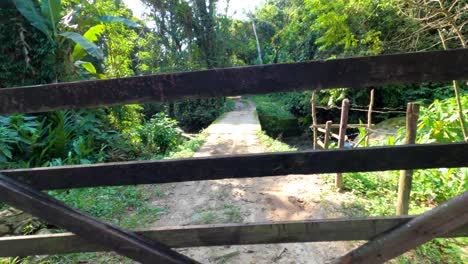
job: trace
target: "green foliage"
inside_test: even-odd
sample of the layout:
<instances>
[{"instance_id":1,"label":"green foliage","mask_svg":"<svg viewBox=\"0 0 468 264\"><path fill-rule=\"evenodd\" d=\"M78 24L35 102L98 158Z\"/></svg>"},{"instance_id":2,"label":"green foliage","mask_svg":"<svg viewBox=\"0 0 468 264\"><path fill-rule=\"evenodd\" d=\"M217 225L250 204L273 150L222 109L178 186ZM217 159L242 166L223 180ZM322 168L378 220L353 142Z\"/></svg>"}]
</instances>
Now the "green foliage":
<instances>
[{"instance_id":1,"label":"green foliage","mask_svg":"<svg viewBox=\"0 0 468 264\"><path fill-rule=\"evenodd\" d=\"M293 148L286 144L280 141L274 139L265 134L265 132L261 131L257 132L257 136L260 140L261 144L265 146L268 152L281 152L294 151L298 149L294 148Z\"/></svg>"},{"instance_id":2,"label":"green foliage","mask_svg":"<svg viewBox=\"0 0 468 264\"><path fill-rule=\"evenodd\" d=\"M0 61L3 61L0 65L0 87L10 87L15 86L48 83L56 81L56 68L61 68L63 72L67 72L71 65L66 65L64 60L55 59L59 54L55 53L57 45L47 39L46 35L36 28L31 25L31 23L18 13L17 9L13 7L11 8L0 8L0 17L2 20L0 26Z\"/></svg>"},{"instance_id":3,"label":"green foliage","mask_svg":"<svg viewBox=\"0 0 468 264\"><path fill-rule=\"evenodd\" d=\"M103 24L99 24L89 28L83 35L83 37L92 43L96 43L101 35L104 33L104 26ZM74 47L72 55L76 60L80 60L84 58L87 54L82 45L76 44Z\"/></svg>"},{"instance_id":4,"label":"green foliage","mask_svg":"<svg viewBox=\"0 0 468 264\"><path fill-rule=\"evenodd\" d=\"M458 120L457 106L455 98L448 98L444 100L435 100L432 104L427 107L422 107L420 110L416 142L420 144L425 143L463 142L463 136L460 124ZM438 168L440 169L417 170L414 174L413 179L414 183L412 189L412 198L420 203L429 202L441 203L467 190L468 190L468 169L464 168ZM396 145L404 143L405 128L403 127L398 131L398 135L395 140ZM462 105L468 105L468 96L466 95L461 97ZM468 113L468 109L464 109L465 117Z\"/></svg>"},{"instance_id":5,"label":"green foliage","mask_svg":"<svg viewBox=\"0 0 468 264\"><path fill-rule=\"evenodd\" d=\"M284 136L289 136L301 134L302 130L299 126L298 121L295 117L289 110L290 108L284 100L283 95L288 93L284 93L280 94L260 95L248 97L256 103L259 120L262 126L262 129L266 131L267 134L273 137Z\"/></svg>"},{"instance_id":6,"label":"green foliage","mask_svg":"<svg viewBox=\"0 0 468 264\"><path fill-rule=\"evenodd\" d=\"M443 100L435 100L430 106L421 108L418 128L417 143L452 142L463 141L463 136L461 127L459 122L455 98L450 98ZM460 97L462 105L466 107L463 111L464 117L468 116L468 95ZM400 134L404 133L403 129Z\"/></svg>"},{"instance_id":7,"label":"green foliage","mask_svg":"<svg viewBox=\"0 0 468 264\"><path fill-rule=\"evenodd\" d=\"M234 110L235 110L235 104L234 100L228 97L225 99L224 112L230 112Z\"/></svg>"},{"instance_id":8,"label":"green foliage","mask_svg":"<svg viewBox=\"0 0 468 264\"><path fill-rule=\"evenodd\" d=\"M167 157L168 159L179 158L188 158L192 157L195 153L195 152L199 150L201 146L205 143L206 139L206 133L203 132L199 134L198 133L197 137L193 138L190 139L177 146L174 151L170 153Z\"/></svg>"},{"instance_id":9,"label":"green foliage","mask_svg":"<svg viewBox=\"0 0 468 264\"><path fill-rule=\"evenodd\" d=\"M224 112L224 104L225 106L224 98L210 98L208 99L189 99L181 101L174 103L172 117L177 120L182 128L187 131L192 131L197 132L201 129L206 127L210 124Z\"/></svg>"},{"instance_id":10,"label":"green foliage","mask_svg":"<svg viewBox=\"0 0 468 264\"><path fill-rule=\"evenodd\" d=\"M410 200L410 214L419 214L468 190L468 168L441 168L437 169L415 170L414 172ZM345 174L343 186L360 197L359 205L364 209L363 215L391 215L395 214L396 195L399 173L395 172L380 173L355 173ZM435 100L429 107L421 107L417 135L417 143L451 142L464 141L456 109L456 103L454 97L443 100ZM398 260L403 263L414 263L428 259L432 262L464 263L462 252L468 241L464 239L436 239L417 248L415 256L401 256ZM405 132L404 128L399 130L397 138L389 138L387 144L403 144ZM461 98L464 105L468 105L468 95Z\"/></svg>"},{"instance_id":11,"label":"green foliage","mask_svg":"<svg viewBox=\"0 0 468 264\"><path fill-rule=\"evenodd\" d=\"M109 22L107 23L114 22L121 22L125 25L129 27L133 27L136 28L140 27L140 25L128 19L122 17L110 16L99 16L99 20L102 22Z\"/></svg>"},{"instance_id":12,"label":"green foliage","mask_svg":"<svg viewBox=\"0 0 468 264\"><path fill-rule=\"evenodd\" d=\"M117 106L109 108L109 113L107 117L110 123L113 128L126 136L130 143L134 144L138 144L141 140L138 132L142 125L143 118L142 111L143 110L142 106L135 104L130 104L132 105Z\"/></svg>"},{"instance_id":13,"label":"green foliage","mask_svg":"<svg viewBox=\"0 0 468 264\"><path fill-rule=\"evenodd\" d=\"M52 41L52 33L50 30L49 25L55 27L57 22L54 18L58 17L61 10L57 10L56 8L48 8L48 1L43 1L42 8L42 14L37 11L35 4L32 0L13 0L14 3L17 9L31 24L31 25L35 27L45 34ZM44 16L50 19L47 21ZM54 14L53 12L59 12ZM56 6L54 3L54 7Z\"/></svg>"},{"instance_id":14,"label":"green foliage","mask_svg":"<svg viewBox=\"0 0 468 264\"><path fill-rule=\"evenodd\" d=\"M163 155L166 154L177 146L181 141L181 130L177 126L177 121L169 118L163 113L155 114L149 121L146 121L140 129L139 132L141 140L146 152L153 154L151 155L159 154Z\"/></svg>"},{"instance_id":15,"label":"green foliage","mask_svg":"<svg viewBox=\"0 0 468 264\"><path fill-rule=\"evenodd\" d=\"M147 219L138 223L134 223L126 218L129 210L135 210L135 213L140 216L149 212L155 217L163 211L161 208L152 208L144 201L149 198L149 194L145 192L138 186L121 186L119 187L108 187L86 188L67 190L49 191L49 194L73 207L84 211L107 222L110 222L125 228L134 228L143 226L147 223L152 222L157 219Z\"/></svg>"},{"instance_id":16,"label":"green foliage","mask_svg":"<svg viewBox=\"0 0 468 264\"><path fill-rule=\"evenodd\" d=\"M59 35L67 38L73 41L89 54L99 60L103 60L103 54L101 50L93 43L81 35L77 33L73 32L64 32L59 34Z\"/></svg>"}]
</instances>

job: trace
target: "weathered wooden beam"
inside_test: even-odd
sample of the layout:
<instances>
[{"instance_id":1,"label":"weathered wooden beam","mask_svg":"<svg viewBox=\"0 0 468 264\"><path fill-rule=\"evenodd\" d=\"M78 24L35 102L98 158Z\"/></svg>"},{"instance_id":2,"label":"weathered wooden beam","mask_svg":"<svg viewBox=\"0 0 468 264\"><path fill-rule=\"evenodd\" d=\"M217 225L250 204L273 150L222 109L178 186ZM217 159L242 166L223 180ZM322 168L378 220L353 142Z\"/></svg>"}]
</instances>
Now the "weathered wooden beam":
<instances>
[{"instance_id":1,"label":"weathered wooden beam","mask_svg":"<svg viewBox=\"0 0 468 264\"><path fill-rule=\"evenodd\" d=\"M349 101L346 97L342 102L340 121L339 133L338 144L338 148L342 148L344 147L344 143L348 140L347 137L346 132L348 121L348 116L350 105ZM339 190L343 189L342 188L342 175L341 173L337 173L335 177L335 187ZM340 166L339 162L336 166Z\"/></svg>"},{"instance_id":2,"label":"weathered wooden beam","mask_svg":"<svg viewBox=\"0 0 468 264\"><path fill-rule=\"evenodd\" d=\"M105 223L94 217L90 216L70 207L54 198L0 174L0 201L45 220L50 223L70 231L85 239L87 243L94 243L101 246L137 261L144 263L198 263L174 251L159 242L145 238L146 237L130 232L126 231L112 225ZM5 250L9 251L11 250L8 246Z\"/></svg>"},{"instance_id":3,"label":"weathered wooden beam","mask_svg":"<svg viewBox=\"0 0 468 264\"><path fill-rule=\"evenodd\" d=\"M365 147L368 147L369 146L370 138L370 133L369 129L371 128L372 124L372 113L374 102L374 90L373 88L370 92L370 99L368 111L368 117L367 115L368 122L366 128L366 133L365 137L366 139L365 143Z\"/></svg>"},{"instance_id":4,"label":"weathered wooden beam","mask_svg":"<svg viewBox=\"0 0 468 264\"><path fill-rule=\"evenodd\" d=\"M382 217L327 219L277 222L270 222L243 224L225 224L190 226L165 227L141 230L136 233L157 241L173 248L231 245L308 242L331 241L366 240L371 239L383 232L390 230L395 227L406 223L411 220L413 216L403 217ZM105 247L90 243L76 235L71 233L6 237L0 237L0 257L12 256L43 255L98 251L108 251ZM459 237L468 235L468 225L442 236L446 237Z\"/></svg>"},{"instance_id":5,"label":"weathered wooden beam","mask_svg":"<svg viewBox=\"0 0 468 264\"><path fill-rule=\"evenodd\" d=\"M312 91L311 102L311 116L312 120L313 142L313 148L314 150L317 149L318 138L317 127L316 128L317 124L316 103L316 90L314 90Z\"/></svg>"},{"instance_id":6,"label":"weathered wooden beam","mask_svg":"<svg viewBox=\"0 0 468 264\"><path fill-rule=\"evenodd\" d=\"M468 78L468 49L458 49L456 50L425 52L350 58L321 61L255 66L236 68L215 69L202 71L175 73L103 80L53 84L16 88L0 89L0 114L40 112L63 109L158 101L175 100L185 98L191 98L212 97L292 91L341 87L357 87L376 86L394 83L417 83L429 81L444 81Z\"/></svg>"},{"instance_id":7,"label":"weathered wooden beam","mask_svg":"<svg viewBox=\"0 0 468 264\"><path fill-rule=\"evenodd\" d=\"M328 149L330 140L330 135L331 131L332 121L327 121L325 125L324 140L324 149Z\"/></svg>"},{"instance_id":8,"label":"weathered wooden beam","mask_svg":"<svg viewBox=\"0 0 468 264\"><path fill-rule=\"evenodd\" d=\"M401 170L399 179L398 188L397 202L396 207L396 215L407 215L409 211L410 197L411 188L412 184L413 170ZM407 103L406 123L406 127L405 144L415 144L416 142L417 127L418 125L419 110L420 106L419 103Z\"/></svg>"},{"instance_id":9,"label":"weathered wooden beam","mask_svg":"<svg viewBox=\"0 0 468 264\"><path fill-rule=\"evenodd\" d=\"M318 138L316 143L319 147L320 146L321 149L325 149L325 145L324 142L323 142L319 139Z\"/></svg>"},{"instance_id":10,"label":"weathered wooden beam","mask_svg":"<svg viewBox=\"0 0 468 264\"><path fill-rule=\"evenodd\" d=\"M160 183L207 180L230 178L239 178L301 174L376 171L449 167L468 167L468 143L452 143L450 144L429 144L330 150L255 154L239 155L167 160L125 162L55 167L9 170L1 171L1 173L40 189L52 189L88 187Z\"/></svg>"},{"instance_id":11,"label":"weathered wooden beam","mask_svg":"<svg viewBox=\"0 0 468 264\"><path fill-rule=\"evenodd\" d=\"M468 222L468 191L413 219L402 225L383 233L365 244L347 254L341 258L337 259L334 263L346 264L357 263L383 263L434 238L438 237L467 224Z\"/></svg>"},{"instance_id":12,"label":"weathered wooden beam","mask_svg":"<svg viewBox=\"0 0 468 264\"><path fill-rule=\"evenodd\" d=\"M348 124L347 128L355 128L366 127L369 125L365 124ZM310 127L311 129L315 127L320 128L325 128L326 126L326 124L318 124L316 125L311 125ZM338 124L331 124L330 128L339 128L340 125ZM370 125L373 126L375 126L375 124Z\"/></svg>"}]
</instances>

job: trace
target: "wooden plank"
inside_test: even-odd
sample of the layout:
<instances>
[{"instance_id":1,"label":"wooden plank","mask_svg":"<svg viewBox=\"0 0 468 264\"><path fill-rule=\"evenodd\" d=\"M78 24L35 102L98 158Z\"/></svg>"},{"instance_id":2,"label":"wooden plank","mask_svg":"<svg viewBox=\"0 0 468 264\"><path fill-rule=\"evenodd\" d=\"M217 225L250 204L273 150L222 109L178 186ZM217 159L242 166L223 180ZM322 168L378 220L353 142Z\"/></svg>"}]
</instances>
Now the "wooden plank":
<instances>
[{"instance_id":1,"label":"wooden plank","mask_svg":"<svg viewBox=\"0 0 468 264\"><path fill-rule=\"evenodd\" d=\"M413 170L401 170L400 173L398 188L398 192L396 208L396 215L407 215L409 210L410 196L412 182ZM416 142L417 127L418 123L419 111L420 106L419 103L407 103L406 123L406 127L405 144L415 144Z\"/></svg>"},{"instance_id":2,"label":"wooden plank","mask_svg":"<svg viewBox=\"0 0 468 264\"><path fill-rule=\"evenodd\" d=\"M340 139L340 135L339 134L331 133L330 132L330 136L338 140ZM347 141L348 139L347 135L344 136L344 141Z\"/></svg>"},{"instance_id":3,"label":"wooden plank","mask_svg":"<svg viewBox=\"0 0 468 264\"><path fill-rule=\"evenodd\" d=\"M402 225L383 233L370 241L333 262L345 264L356 263L383 263L436 237L438 237L451 231L468 223L468 191L413 219Z\"/></svg>"},{"instance_id":4,"label":"wooden plank","mask_svg":"<svg viewBox=\"0 0 468 264\"><path fill-rule=\"evenodd\" d=\"M370 137L370 133L369 129L371 128L372 124L372 113L374 102L374 90L373 88L370 92L370 99L368 111L368 117L367 115L368 122L366 128L367 128L365 137L366 139L365 143L365 147L368 147L369 145Z\"/></svg>"},{"instance_id":5,"label":"wooden plank","mask_svg":"<svg viewBox=\"0 0 468 264\"><path fill-rule=\"evenodd\" d=\"M325 128L317 128L318 131L324 133L326 133L327 132Z\"/></svg>"},{"instance_id":6,"label":"wooden plank","mask_svg":"<svg viewBox=\"0 0 468 264\"><path fill-rule=\"evenodd\" d=\"M298 174L377 171L408 169L415 169L449 167L468 167L468 143L451 143L449 144L425 144L333 150L272 153L253 154L166 160L125 162L55 167L9 170L1 171L6 175L40 189L50 189L126 185L176 182L208 180L230 178L241 178Z\"/></svg>"},{"instance_id":7,"label":"wooden plank","mask_svg":"<svg viewBox=\"0 0 468 264\"><path fill-rule=\"evenodd\" d=\"M311 115L313 127L312 126L313 136L313 149L317 149L318 135L316 125L317 125L316 108L316 90L314 90L312 91L311 102Z\"/></svg>"},{"instance_id":8,"label":"wooden plank","mask_svg":"<svg viewBox=\"0 0 468 264\"><path fill-rule=\"evenodd\" d=\"M348 128L355 128L366 127L369 125L365 124L348 124ZM315 125L311 125L310 127L311 129L315 127L319 128L323 128L322 129L326 127L326 124L319 124ZM339 124L332 124L330 128L339 128ZM370 125L373 126L375 126L375 124Z\"/></svg>"},{"instance_id":9,"label":"wooden plank","mask_svg":"<svg viewBox=\"0 0 468 264\"><path fill-rule=\"evenodd\" d=\"M325 128L324 143L325 147L323 148L328 149L330 140L330 135L331 131L330 133L332 122L333 121L327 121L326 124Z\"/></svg>"},{"instance_id":10,"label":"wooden plank","mask_svg":"<svg viewBox=\"0 0 468 264\"><path fill-rule=\"evenodd\" d=\"M345 140L347 140L346 133L347 126L348 122L348 116L350 105L349 100L345 98L342 102L340 121L339 133L338 144L338 148L343 148ZM335 187L339 190L343 189L342 188L342 175L341 173L337 173L335 179ZM336 166L340 166L339 162Z\"/></svg>"},{"instance_id":11,"label":"wooden plank","mask_svg":"<svg viewBox=\"0 0 468 264\"><path fill-rule=\"evenodd\" d=\"M1 174L0 175L0 201L45 220L50 223L73 232L83 238L88 242L97 244L137 261L144 263L198 263L158 242L134 233L126 231L117 227L103 222L96 218L74 209L46 194L35 190L23 184L17 182ZM9 252L11 248L6 248Z\"/></svg>"},{"instance_id":12,"label":"wooden plank","mask_svg":"<svg viewBox=\"0 0 468 264\"><path fill-rule=\"evenodd\" d=\"M308 242L329 241L369 240L381 233L407 222L414 218L411 216L403 217L384 217L325 219L277 222L269 222L245 224L226 224L166 227L141 230L136 233L155 240L174 248L232 245ZM13 256L63 254L66 253L100 251L106 251L106 248L86 241L73 233L61 233L55 234L6 237L0 237L0 257ZM468 225L458 229L442 237L455 237L468 236Z\"/></svg>"},{"instance_id":13,"label":"wooden plank","mask_svg":"<svg viewBox=\"0 0 468 264\"><path fill-rule=\"evenodd\" d=\"M318 89L323 89L341 87L360 87L373 86L397 83L417 83L431 81L444 81L468 78L468 49L438 51L350 58L321 61L254 66L235 68L216 69L201 71L163 74L103 80L53 84L15 88L0 89L0 114L42 112L63 109L123 104L173 100L188 98L214 97Z\"/></svg>"},{"instance_id":14,"label":"wooden plank","mask_svg":"<svg viewBox=\"0 0 468 264\"><path fill-rule=\"evenodd\" d=\"M322 142L319 138L316 143L317 143L317 145L321 147L323 149L325 149L325 145L324 142Z\"/></svg>"}]
</instances>

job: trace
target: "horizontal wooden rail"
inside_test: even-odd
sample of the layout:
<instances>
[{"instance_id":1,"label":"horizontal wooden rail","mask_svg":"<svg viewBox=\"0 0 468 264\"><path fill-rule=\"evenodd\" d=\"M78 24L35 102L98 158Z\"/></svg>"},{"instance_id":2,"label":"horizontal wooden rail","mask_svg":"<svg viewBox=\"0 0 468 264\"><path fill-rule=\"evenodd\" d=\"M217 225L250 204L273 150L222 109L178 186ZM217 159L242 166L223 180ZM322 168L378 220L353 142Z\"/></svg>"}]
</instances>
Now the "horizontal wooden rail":
<instances>
[{"instance_id":1,"label":"horizontal wooden rail","mask_svg":"<svg viewBox=\"0 0 468 264\"><path fill-rule=\"evenodd\" d=\"M70 166L10 170L0 171L6 175L40 189L52 189L86 187L160 183L207 180L230 178L241 178L298 174L377 171L409 169L416 169L450 167L468 167L468 143L453 143L449 144L428 144L331 150L254 154L167 160L125 162Z\"/></svg>"},{"instance_id":2,"label":"horizontal wooden rail","mask_svg":"<svg viewBox=\"0 0 468 264\"><path fill-rule=\"evenodd\" d=\"M87 214L79 211L48 195L17 182L1 174L0 175L0 201L26 212L39 217L47 222L68 230L78 235L84 239L85 243L93 243L97 244L142 263L159 263L182 264L199 263L185 256L154 240L149 239L136 233L127 231L103 222L98 219ZM11 251L8 246L4 250Z\"/></svg>"},{"instance_id":3,"label":"horizontal wooden rail","mask_svg":"<svg viewBox=\"0 0 468 264\"><path fill-rule=\"evenodd\" d=\"M216 97L249 94L259 94L277 92L344 87L355 87L376 86L394 83L417 83L429 81L446 81L468 78L468 49L360 57L322 61L255 66L236 68L215 69L203 71L175 73L103 80L53 84L15 88L0 89L0 114L40 112L72 108L104 106L109 105L172 100L187 98Z\"/></svg>"},{"instance_id":4,"label":"horizontal wooden rail","mask_svg":"<svg viewBox=\"0 0 468 264\"><path fill-rule=\"evenodd\" d=\"M234 224L226 224L191 226L167 227L142 230L135 232L173 248L230 245L306 242L329 241L368 240L382 233L404 224L411 220L412 216L402 217L382 217L327 219L277 222ZM73 233L60 233L54 234L7 237L0 237L0 257L13 256L61 254L77 252L108 251L103 247L86 241ZM459 237L468 236L468 226L465 226L440 237Z\"/></svg>"},{"instance_id":5,"label":"horizontal wooden rail","mask_svg":"<svg viewBox=\"0 0 468 264\"><path fill-rule=\"evenodd\" d=\"M365 124L347 124L347 128L355 128L366 127L369 125ZM313 127L320 128L325 128L326 126L326 124L318 124L316 125L311 125L310 128L315 128ZM340 125L338 124L332 124L331 123L330 128L339 128ZM375 124L370 125L373 126L375 126Z\"/></svg>"},{"instance_id":6,"label":"horizontal wooden rail","mask_svg":"<svg viewBox=\"0 0 468 264\"><path fill-rule=\"evenodd\" d=\"M329 132L330 136L338 140L339 140L339 135L331 132ZM320 128L317 128L318 131L322 133L327 133L326 129L322 128L318 127ZM347 141L348 141L348 139L347 135L345 135L344 140ZM337 124L338 126L340 125L338 124Z\"/></svg>"},{"instance_id":7,"label":"horizontal wooden rail","mask_svg":"<svg viewBox=\"0 0 468 264\"><path fill-rule=\"evenodd\" d=\"M347 264L354 263L365 264L384 263L389 260L432 239L440 236L458 228L468 225L468 191L423 214L418 216L404 224L379 235L367 243L350 252L341 258L334 261L335 264Z\"/></svg>"}]
</instances>

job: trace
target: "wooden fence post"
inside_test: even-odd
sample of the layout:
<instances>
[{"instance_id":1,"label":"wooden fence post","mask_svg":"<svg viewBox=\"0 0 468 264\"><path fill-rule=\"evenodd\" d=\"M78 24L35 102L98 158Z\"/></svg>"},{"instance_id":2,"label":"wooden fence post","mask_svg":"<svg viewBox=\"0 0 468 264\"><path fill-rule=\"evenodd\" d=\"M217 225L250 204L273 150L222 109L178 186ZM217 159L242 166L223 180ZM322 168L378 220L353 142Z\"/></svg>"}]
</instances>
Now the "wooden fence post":
<instances>
[{"instance_id":1,"label":"wooden fence post","mask_svg":"<svg viewBox=\"0 0 468 264\"><path fill-rule=\"evenodd\" d=\"M396 209L398 215L407 215L409 208L409 202L412 180L413 170L401 170L400 173L399 183L398 190L398 199ZM417 103L407 103L406 122L406 133L405 144L415 144L417 129L417 125L419 113L419 109L420 105Z\"/></svg>"},{"instance_id":2,"label":"wooden fence post","mask_svg":"<svg viewBox=\"0 0 468 264\"><path fill-rule=\"evenodd\" d=\"M312 111L311 113L313 128L313 148L314 150L317 149L317 144L318 136L317 127L316 108L316 92L315 89L312 93L311 102L311 107Z\"/></svg>"},{"instance_id":3,"label":"wooden fence post","mask_svg":"<svg viewBox=\"0 0 468 264\"><path fill-rule=\"evenodd\" d=\"M324 144L324 149L328 149L329 144L330 140L330 131L331 129L332 121L327 121L325 125L325 129Z\"/></svg>"},{"instance_id":4,"label":"wooden fence post","mask_svg":"<svg viewBox=\"0 0 468 264\"><path fill-rule=\"evenodd\" d=\"M368 121L366 133L366 137L365 146L367 147L369 146L370 136L370 130L372 123L372 113L374 101L374 89L372 89L370 93L370 100L368 112Z\"/></svg>"},{"instance_id":5,"label":"wooden fence post","mask_svg":"<svg viewBox=\"0 0 468 264\"><path fill-rule=\"evenodd\" d=\"M349 101L348 99L344 99L342 103L341 115L340 122L339 133L338 148L343 148L346 134L346 130L348 121L348 114L350 106ZM343 189L342 188L342 176L341 172L336 174L335 183L335 187L339 190Z\"/></svg>"}]
</instances>

